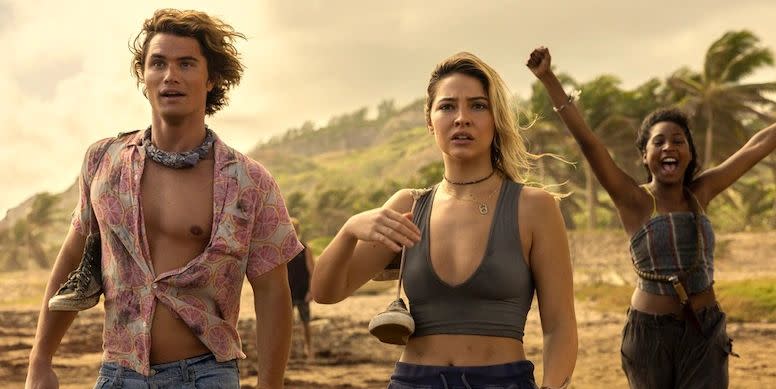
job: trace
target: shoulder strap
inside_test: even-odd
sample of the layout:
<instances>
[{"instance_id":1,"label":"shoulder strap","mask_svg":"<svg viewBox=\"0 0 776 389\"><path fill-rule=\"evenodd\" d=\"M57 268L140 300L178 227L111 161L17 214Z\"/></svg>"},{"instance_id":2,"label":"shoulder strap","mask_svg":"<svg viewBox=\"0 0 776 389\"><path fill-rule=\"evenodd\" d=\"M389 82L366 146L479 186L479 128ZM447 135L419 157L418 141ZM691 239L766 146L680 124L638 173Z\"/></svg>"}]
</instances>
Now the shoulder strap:
<instances>
[{"instance_id":1,"label":"shoulder strap","mask_svg":"<svg viewBox=\"0 0 776 389\"><path fill-rule=\"evenodd\" d=\"M654 195L649 188L645 185L641 185L640 187L645 190L645 192L649 195L652 200L653 204L653 211L651 215L651 217L657 216L657 212L656 199Z\"/></svg>"},{"instance_id":2,"label":"shoulder strap","mask_svg":"<svg viewBox=\"0 0 776 389\"><path fill-rule=\"evenodd\" d=\"M694 201L697 206L698 210L700 214L705 214L705 210L704 209L695 195L690 189L686 188L686 190Z\"/></svg>"}]
</instances>

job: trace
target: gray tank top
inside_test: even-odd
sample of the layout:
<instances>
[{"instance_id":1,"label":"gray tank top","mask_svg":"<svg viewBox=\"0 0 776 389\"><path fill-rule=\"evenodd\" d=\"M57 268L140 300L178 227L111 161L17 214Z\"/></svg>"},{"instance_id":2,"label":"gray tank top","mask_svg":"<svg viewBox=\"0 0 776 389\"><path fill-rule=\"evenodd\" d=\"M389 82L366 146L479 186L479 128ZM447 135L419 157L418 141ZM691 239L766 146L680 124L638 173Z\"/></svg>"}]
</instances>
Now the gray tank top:
<instances>
[{"instance_id":1,"label":"gray tank top","mask_svg":"<svg viewBox=\"0 0 776 389\"><path fill-rule=\"evenodd\" d=\"M517 219L518 198L523 185L504 179L499 195L484 255L479 266L465 282L456 286L451 286L440 279L433 269L429 253L429 228L433 199L438 186L417 200L413 220L422 233L420 242L406 251L404 275L404 288L410 303L410 309L416 328L412 336L417 337L435 334L459 334L509 337L522 341L526 319L533 298L534 288L531 272L523 257Z\"/></svg>"}]
</instances>

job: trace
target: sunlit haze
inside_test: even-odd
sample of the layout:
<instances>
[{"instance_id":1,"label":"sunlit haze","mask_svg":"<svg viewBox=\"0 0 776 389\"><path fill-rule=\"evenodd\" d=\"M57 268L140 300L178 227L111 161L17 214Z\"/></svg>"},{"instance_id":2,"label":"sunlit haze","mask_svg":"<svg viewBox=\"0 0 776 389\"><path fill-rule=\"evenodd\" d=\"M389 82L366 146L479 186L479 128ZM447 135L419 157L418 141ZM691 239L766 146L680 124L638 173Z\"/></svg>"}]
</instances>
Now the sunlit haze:
<instances>
[{"instance_id":1,"label":"sunlit haze","mask_svg":"<svg viewBox=\"0 0 776 389\"><path fill-rule=\"evenodd\" d=\"M624 2L618 1L551 2L485 1L277 1L133 1L129 2L0 0L0 38L5 56L0 65L1 165L0 215L38 191L60 192L74 182L87 146L98 139L149 125L149 107L130 74L129 43L145 18L161 7L194 8L218 16L249 38L237 44L247 67L242 83L231 95L231 104L207 121L228 144L247 152L260 141L310 119L323 125L332 116L393 98L398 106L423 96L428 76L436 61L462 49L476 53L498 70L515 92L526 96L533 77L523 64L531 49L538 45L550 46L557 69L584 81L606 72L620 77L627 88L653 77L664 77L683 65L699 70L707 47L727 30L750 29L771 49L776 50L776 4L773 0ZM775 68L755 75L758 80L776 81Z\"/></svg>"}]
</instances>

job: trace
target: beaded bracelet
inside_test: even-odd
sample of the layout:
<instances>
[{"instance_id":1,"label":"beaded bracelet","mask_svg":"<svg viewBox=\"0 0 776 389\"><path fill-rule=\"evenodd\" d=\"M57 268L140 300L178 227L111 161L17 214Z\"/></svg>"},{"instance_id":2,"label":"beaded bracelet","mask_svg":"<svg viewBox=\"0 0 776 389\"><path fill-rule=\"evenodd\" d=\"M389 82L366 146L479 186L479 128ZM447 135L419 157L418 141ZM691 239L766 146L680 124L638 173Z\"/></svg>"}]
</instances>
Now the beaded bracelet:
<instances>
[{"instance_id":1,"label":"beaded bracelet","mask_svg":"<svg viewBox=\"0 0 776 389\"><path fill-rule=\"evenodd\" d=\"M564 108L565 110L566 106L572 103L578 98L581 93L581 90L577 89L571 91L567 98L567 101L564 103L559 107L554 107L553 105L553 110L558 113L560 113Z\"/></svg>"}]
</instances>

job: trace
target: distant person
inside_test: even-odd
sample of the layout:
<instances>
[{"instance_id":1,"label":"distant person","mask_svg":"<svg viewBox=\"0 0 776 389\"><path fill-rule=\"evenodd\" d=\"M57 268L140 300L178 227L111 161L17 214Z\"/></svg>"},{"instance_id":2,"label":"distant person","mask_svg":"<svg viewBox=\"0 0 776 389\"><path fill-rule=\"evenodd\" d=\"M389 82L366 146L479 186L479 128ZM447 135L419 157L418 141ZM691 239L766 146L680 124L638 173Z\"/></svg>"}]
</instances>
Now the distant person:
<instances>
[{"instance_id":1,"label":"distant person","mask_svg":"<svg viewBox=\"0 0 776 389\"><path fill-rule=\"evenodd\" d=\"M258 163L225 145L205 123L205 118L226 106L228 90L239 83L243 68L233 42L242 35L223 22L202 12L161 9L144 22L132 48L134 72L151 106L150 127L97 142L88 148L79 180L80 198L67 236L54 265L45 294L47 301L64 282L56 297L42 307L30 359L25 388L57 388L59 383L51 361L76 312L94 305L104 287L103 357L96 388L239 388L238 358L245 358L237 326L241 291L246 275L253 289L257 323L259 388L281 388L290 345L292 311L285 264L302 249L291 224L279 190L272 176Z\"/></svg>"},{"instance_id":2,"label":"distant person","mask_svg":"<svg viewBox=\"0 0 776 389\"><path fill-rule=\"evenodd\" d=\"M570 257L565 227L556 199L545 190L525 185L531 155L527 152L516 123L507 87L495 70L470 53L458 53L440 62L433 71L428 85L425 110L429 136L433 136L441 153L445 171L440 183L420 195L414 206L413 190L401 189L381 207L351 216L319 257L313 276L313 297L317 302L329 304L343 300L377 274L405 247L404 286L415 326L391 378L387 388L535 388L534 364L526 359L523 338L527 316L536 290L544 339L544 363L543 388L564 388L570 380L577 357L577 336Z\"/></svg>"},{"instance_id":3,"label":"distant person","mask_svg":"<svg viewBox=\"0 0 776 389\"><path fill-rule=\"evenodd\" d=\"M646 116L637 134L638 155L647 172L648 182L641 185L617 166L604 145L592 132L552 71L549 49L540 46L531 53L527 65L545 87L559 115L579 144L599 181L613 200L630 241L633 264L639 279L633 295L623 336L621 353L622 365L631 388L728 388L728 355L732 354L732 342L726 331L726 319L717 302L713 286L714 232L705 210L712 199L776 149L776 123L759 131L739 150L717 167L699 173L696 150L686 115L677 109L659 109Z\"/></svg>"},{"instance_id":4,"label":"distant person","mask_svg":"<svg viewBox=\"0 0 776 389\"><path fill-rule=\"evenodd\" d=\"M310 314L310 308L309 304L312 299L310 288L311 275L315 266L315 262L311 251L304 240L302 243L304 247L303 251L298 254L287 264L289 285L291 292L292 304L298 310L300 321L302 322L304 335L304 346L303 351L306 358L311 359L314 355L311 343ZM298 237L301 233L298 219L290 218Z\"/></svg>"}]
</instances>

